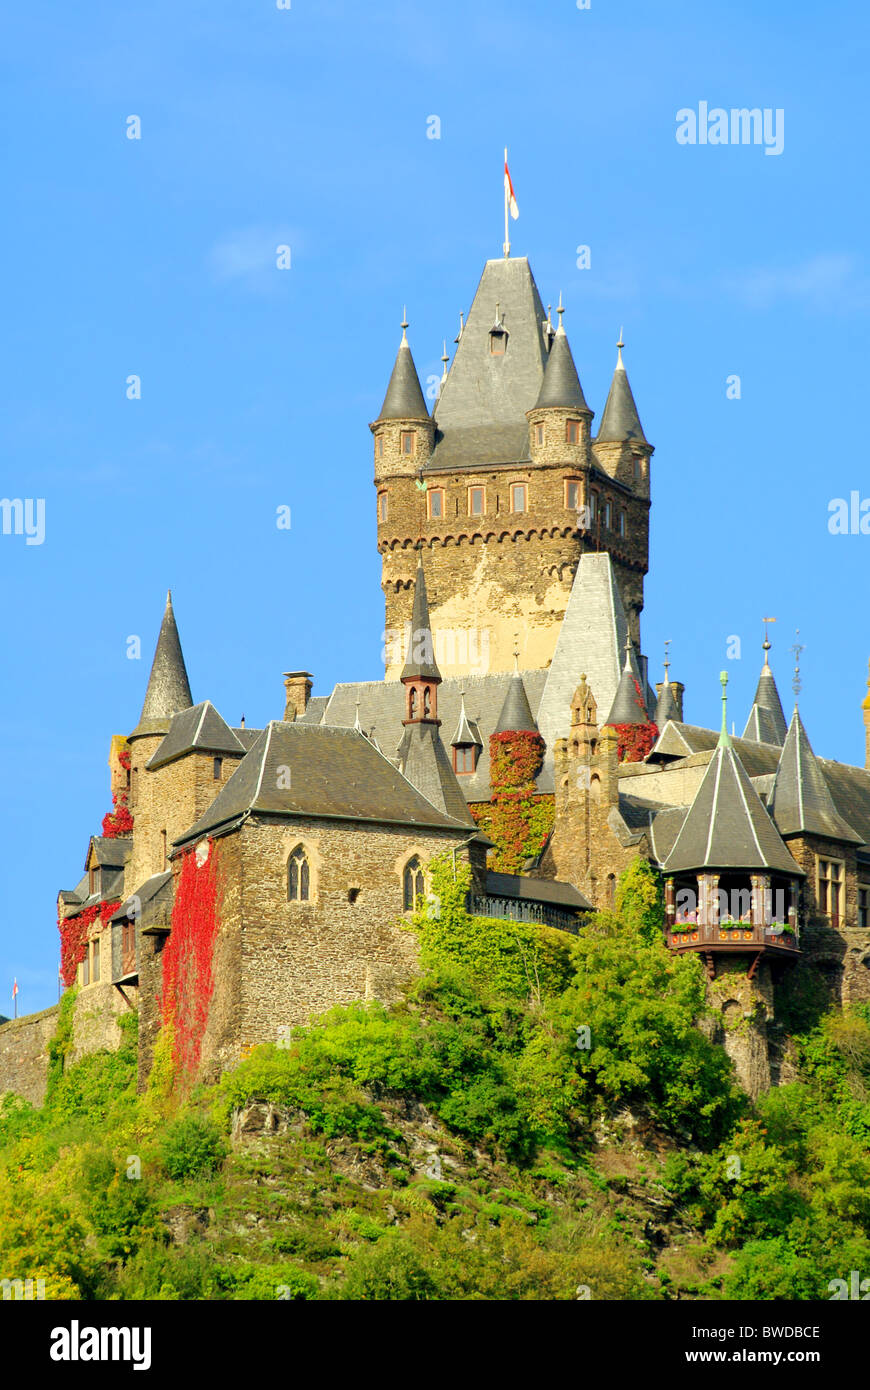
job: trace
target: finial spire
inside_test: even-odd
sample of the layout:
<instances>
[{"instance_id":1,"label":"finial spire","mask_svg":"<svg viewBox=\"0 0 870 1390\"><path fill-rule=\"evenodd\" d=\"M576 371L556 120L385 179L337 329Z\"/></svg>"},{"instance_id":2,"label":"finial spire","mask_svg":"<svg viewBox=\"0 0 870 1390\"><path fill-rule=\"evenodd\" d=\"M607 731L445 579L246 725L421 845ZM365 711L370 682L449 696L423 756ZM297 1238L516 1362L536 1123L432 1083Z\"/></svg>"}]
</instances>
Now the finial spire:
<instances>
[{"instance_id":1,"label":"finial spire","mask_svg":"<svg viewBox=\"0 0 870 1390\"><path fill-rule=\"evenodd\" d=\"M719 742L720 747L730 747L731 745L727 727L727 693L728 675L726 671L720 672L720 680L722 687L722 723Z\"/></svg>"},{"instance_id":2,"label":"finial spire","mask_svg":"<svg viewBox=\"0 0 870 1390\"><path fill-rule=\"evenodd\" d=\"M624 369L624 363L622 357L622 350L625 345L624 340L624 331L622 325L619 332L619 338L617 343L618 355L617 367L620 367Z\"/></svg>"},{"instance_id":3,"label":"finial spire","mask_svg":"<svg viewBox=\"0 0 870 1390\"><path fill-rule=\"evenodd\" d=\"M559 296L559 302L557 306L557 313L559 316L559 328L562 329L562 316L564 313L564 308L562 302L562 292L560 289Z\"/></svg>"},{"instance_id":4,"label":"finial spire","mask_svg":"<svg viewBox=\"0 0 870 1390\"><path fill-rule=\"evenodd\" d=\"M664 643L665 651L664 663L665 681L665 685L669 684L669 668L670 664L669 657L669 649L672 639L665 639Z\"/></svg>"},{"instance_id":5,"label":"finial spire","mask_svg":"<svg viewBox=\"0 0 870 1390\"><path fill-rule=\"evenodd\" d=\"M403 317L401 326L402 328L402 343L407 345L407 338L406 331L409 325L407 317L407 311L406 306L403 306Z\"/></svg>"},{"instance_id":6,"label":"finial spire","mask_svg":"<svg viewBox=\"0 0 870 1390\"><path fill-rule=\"evenodd\" d=\"M768 654L771 648L771 644L769 638L768 625L776 621L776 617L763 617L762 621L764 625L765 633L762 648L764 652L764 665L769 666Z\"/></svg>"},{"instance_id":7,"label":"finial spire","mask_svg":"<svg viewBox=\"0 0 870 1390\"><path fill-rule=\"evenodd\" d=\"M800 656L805 647L796 640L791 648L795 658L794 676L792 682L792 687L795 697L795 705L797 706L799 694L802 687L802 682L800 672ZM799 629L796 629L796 639L799 637Z\"/></svg>"}]
</instances>

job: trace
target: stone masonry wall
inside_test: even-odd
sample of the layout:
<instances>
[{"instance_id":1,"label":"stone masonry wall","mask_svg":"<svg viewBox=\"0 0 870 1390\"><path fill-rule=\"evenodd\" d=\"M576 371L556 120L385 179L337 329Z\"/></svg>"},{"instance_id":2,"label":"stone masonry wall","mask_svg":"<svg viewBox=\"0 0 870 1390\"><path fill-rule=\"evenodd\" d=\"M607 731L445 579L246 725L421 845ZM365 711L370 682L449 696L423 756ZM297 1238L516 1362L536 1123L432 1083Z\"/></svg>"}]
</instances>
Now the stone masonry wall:
<instances>
[{"instance_id":1,"label":"stone masonry wall","mask_svg":"<svg viewBox=\"0 0 870 1390\"><path fill-rule=\"evenodd\" d=\"M37 1106L43 1104L47 1083L48 1059L48 1044L56 1032L58 1008L56 1004L44 1011L19 1018L0 1025L0 1097L6 1092L13 1092Z\"/></svg>"}]
</instances>

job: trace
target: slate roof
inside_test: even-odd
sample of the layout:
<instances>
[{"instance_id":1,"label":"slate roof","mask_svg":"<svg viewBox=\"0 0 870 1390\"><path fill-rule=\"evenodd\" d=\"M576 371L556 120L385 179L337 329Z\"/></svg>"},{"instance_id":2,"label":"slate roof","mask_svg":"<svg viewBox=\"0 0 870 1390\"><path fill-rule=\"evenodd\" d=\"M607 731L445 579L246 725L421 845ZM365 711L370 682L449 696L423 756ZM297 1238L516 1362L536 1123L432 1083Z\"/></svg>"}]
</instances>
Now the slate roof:
<instances>
[{"instance_id":1,"label":"slate roof","mask_svg":"<svg viewBox=\"0 0 870 1390\"><path fill-rule=\"evenodd\" d=\"M534 710L539 730L546 742L545 769L552 778L553 751L556 740L569 734L571 702L581 673L585 672L588 684L600 713L611 710L620 680L628 630L621 597L609 554L588 552L581 555L550 665L546 673L545 690L539 706ZM655 700L642 679L641 687L650 706ZM528 672L524 675L530 696ZM537 784L543 791L544 785L540 777Z\"/></svg>"},{"instance_id":2,"label":"slate roof","mask_svg":"<svg viewBox=\"0 0 870 1390\"><path fill-rule=\"evenodd\" d=\"M429 415L412 354L403 328L403 335L378 420L399 419L428 419Z\"/></svg>"},{"instance_id":3,"label":"slate roof","mask_svg":"<svg viewBox=\"0 0 870 1390\"><path fill-rule=\"evenodd\" d=\"M532 713L521 675L516 670L511 677L494 732L513 732L528 731L539 732Z\"/></svg>"},{"instance_id":4,"label":"slate roof","mask_svg":"<svg viewBox=\"0 0 870 1390\"><path fill-rule=\"evenodd\" d=\"M133 898L139 898L140 920L147 920L150 914L145 910L157 901L161 891L171 883L172 875L171 870L150 877L131 894L124 901L110 919L112 923L128 920L128 908Z\"/></svg>"},{"instance_id":5,"label":"slate roof","mask_svg":"<svg viewBox=\"0 0 870 1390\"><path fill-rule=\"evenodd\" d=\"M139 722L130 737L156 733L167 734L172 715L192 705L192 698L171 599L169 592Z\"/></svg>"},{"instance_id":6,"label":"slate roof","mask_svg":"<svg viewBox=\"0 0 870 1390\"><path fill-rule=\"evenodd\" d=\"M304 714L298 717L296 722L313 723L319 723L323 713L329 701L330 696L311 696L305 710Z\"/></svg>"},{"instance_id":7,"label":"slate roof","mask_svg":"<svg viewBox=\"0 0 870 1390\"><path fill-rule=\"evenodd\" d=\"M245 746L237 735L226 723L208 699L173 716L168 733L145 766L152 771L167 764L188 753L196 751L241 756L246 750Z\"/></svg>"},{"instance_id":8,"label":"slate roof","mask_svg":"<svg viewBox=\"0 0 870 1390\"><path fill-rule=\"evenodd\" d=\"M132 851L133 845L132 839L113 837L92 836L89 841L85 864L86 870L92 847L97 865L121 869Z\"/></svg>"},{"instance_id":9,"label":"slate roof","mask_svg":"<svg viewBox=\"0 0 870 1390\"><path fill-rule=\"evenodd\" d=\"M489 735L494 732L513 673L472 674L444 678L438 688L438 715L441 721L442 743L459 724L463 692L469 721L478 728L482 743L475 772L458 778L466 802L488 802L491 795L489 780ZM327 702L322 718L323 726L353 728L358 700L360 719L365 729L374 733L387 758L394 758L403 735L404 690L398 680L337 684ZM522 671L523 683L533 716L537 714L548 674L545 670ZM552 792L552 763L537 778L539 792ZM571 719L568 707L566 723Z\"/></svg>"},{"instance_id":10,"label":"slate roof","mask_svg":"<svg viewBox=\"0 0 870 1390\"><path fill-rule=\"evenodd\" d=\"M837 811L820 765L814 754L796 707L785 740L770 799L770 811L781 834L785 836L803 832L861 844L864 838Z\"/></svg>"},{"instance_id":11,"label":"slate roof","mask_svg":"<svg viewBox=\"0 0 870 1390\"><path fill-rule=\"evenodd\" d=\"M472 828L477 826L470 814L456 775L439 734L438 724L427 720L406 725L398 756L398 764L405 778L435 806L449 817Z\"/></svg>"},{"instance_id":12,"label":"slate roof","mask_svg":"<svg viewBox=\"0 0 870 1390\"><path fill-rule=\"evenodd\" d=\"M544 331L545 312L527 259L517 257L487 261L444 385L433 411L436 427L436 444L426 469L438 471L516 463L530 460L527 414L539 397L547 360L549 334ZM497 357L490 353L490 332L495 321L497 304L499 319L509 334L505 354Z\"/></svg>"},{"instance_id":13,"label":"slate roof","mask_svg":"<svg viewBox=\"0 0 870 1390\"><path fill-rule=\"evenodd\" d=\"M623 361L620 347L617 364L612 380L596 440L602 442L615 442L634 441L647 444Z\"/></svg>"},{"instance_id":14,"label":"slate roof","mask_svg":"<svg viewBox=\"0 0 870 1390\"><path fill-rule=\"evenodd\" d=\"M758 682L752 708L743 735L744 739L776 744L781 747L785 740L787 727L776 683L770 666L765 659Z\"/></svg>"},{"instance_id":15,"label":"slate roof","mask_svg":"<svg viewBox=\"0 0 870 1390\"><path fill-rule=\"evenodd\" d=\"M802 875L760 800L745 769L730 742L720 740L663 868L667 873L703 869L771 870L793 876Z\"/></svg>"},{"instance_id":16,"label":"slate roof","mask_svg":"<svg viewBox=\"0 0 870 1390\"><path fill-rule=\"evenodd\" d=\"M659 730L663 729L668 720L676 720L679 713L670 682L663 682L662 688L657 698L654 720Z\"/></svg>"},{"instance_id":17,"label":"slate roof","mask_svg":"<svg viewBox=\"0 0 870 1390\"><path fill-rule=\"evenodd\" d=\"M486 893L491 896L563 906L577 910L593 910L593 906L581 891L568 882L486 871Z\"/></svg>"},{"instance_id":18,"label":"slate roof","mask_svg":"<svg viewBox=\"0 0 870 1390\"><path fill-rule=\"evenodd\" d=\"M218 828L227 828L250 814L368 821L467 831L470 827L466 819L455 819L435 807L361 734L350 729L271 721L202 817L174 844L182 845Z\"/></svg>"},{"instance_id":19,"label":"slate roof","mask_svg":"<svg viewBox=\"0 0 870 1390\"><path fill-rule=\"evenodd\" d=\"M567 408L592 415L584 396L565 330L561 323L553 339L545 369L540 391L535 404L536 408Z\"/></svg>"}]
</instances>

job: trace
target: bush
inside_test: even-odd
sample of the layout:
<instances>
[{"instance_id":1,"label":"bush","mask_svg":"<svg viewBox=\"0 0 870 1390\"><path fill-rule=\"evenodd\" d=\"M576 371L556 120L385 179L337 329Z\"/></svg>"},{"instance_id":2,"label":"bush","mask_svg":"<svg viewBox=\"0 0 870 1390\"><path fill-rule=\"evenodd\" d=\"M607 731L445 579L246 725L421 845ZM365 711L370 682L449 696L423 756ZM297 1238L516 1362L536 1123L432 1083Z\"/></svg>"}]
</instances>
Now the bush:
<instances>
[{"instance_id":1,"label":"bush","mask_svg":"<svg viewBox=\"0 0 870 1390\"><path fill-rule=\"evenodd\" d=\"M168 1177L178 1181L193 1178L210 1176L220 1167L226 1155L227 1149L219 1129L213 1121L195 1114L188 1114L175 1120L166 1130L160 1150L162 1166Z\"/></svg>"}]
</instances>

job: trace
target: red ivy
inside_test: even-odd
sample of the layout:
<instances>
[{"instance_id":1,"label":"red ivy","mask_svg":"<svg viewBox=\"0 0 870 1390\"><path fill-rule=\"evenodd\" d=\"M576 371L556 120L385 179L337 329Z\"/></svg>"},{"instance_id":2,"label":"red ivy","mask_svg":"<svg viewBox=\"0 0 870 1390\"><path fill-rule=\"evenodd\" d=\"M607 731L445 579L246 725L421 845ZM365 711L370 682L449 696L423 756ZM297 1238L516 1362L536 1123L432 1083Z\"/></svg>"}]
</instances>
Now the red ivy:
<instances>
[{"instance_id":1,"label":"red ivy","mask_svg":"<svg viewBox=\"0 0 870 1390\"><path fill-rule=\"evenodd\" d=\"M65 987L69 987L75 983L77 968L85 956L89 932L92 925L99 917L104 926L121 904L118 900L93 905L76 914L58 922L61 941L61 973Z\"/></svg>"},{"instance_id":2,"label":"red ivy","mask_svg":"<svg viewBox=\"0 0 870 1390\"><path fill-rule=\"evenodd\" d=\"M131 764L131 750L126 748L119 753L118 758L119 765L126 771L129 771Z\"/></svg>"},{"instance_id":3,"label":"red ivy","mask_svg":"<svg viewBox=\"0 0 870 1390\"><path fill-rule=\"evenodd\" d=\"M490 778L492 798L486 820L486 830L497 846L492 854L492 868L502 872L517 872L525 859L539 850L549 828L545 818L549 808L540 806L535 780L543 761L544 741L538 733L527 730L495 733L490 737Z\"/></svg>"},{"instance_id":4,"label":"red ivy","mask_svg":"<svg viewBox=\"0 0 870 1390\"><path fill-rule=\"evenodd\" d=\"M634 677L635 694L634 699L637 707L644 715L644 721L638 724L615 724L611 726L616 730L618 738L618 758L620 762L633 762L643 760L653 747L658 736L658 729L655 723L648 720L647 711L638 679Z\"/></svg>"},{"instance_id":5,"label":"red ivy","mask_svg":"<svg viewBox=\"0 0 870 1390\"><path fill-rule=\"evenodd\" d=\"M127 798L125 793L113 794L113 805L115 809L104 816L102 823L102 837L107 838L117 838L131 834L135 823L127 805Z\"/></svg>"},{"instance_id":6,"label":"red ivy","mask_svg":"<svg viewBox=\"0 0 870 1390\"><path fill-rule=\"evenodd\" d=\"M214 988L213 957L214 944L219 925L219 893L214 842L209 841L209 858L201 865L197 864L195 850L190 850L184 855L176 881L171 933L163 953L163 982L162 1015L164 1022L172 1022L174 1031L174 1059L177 1072L192 1079L199 1065L202 1040Z\"/></svg>"}]
</instances>

